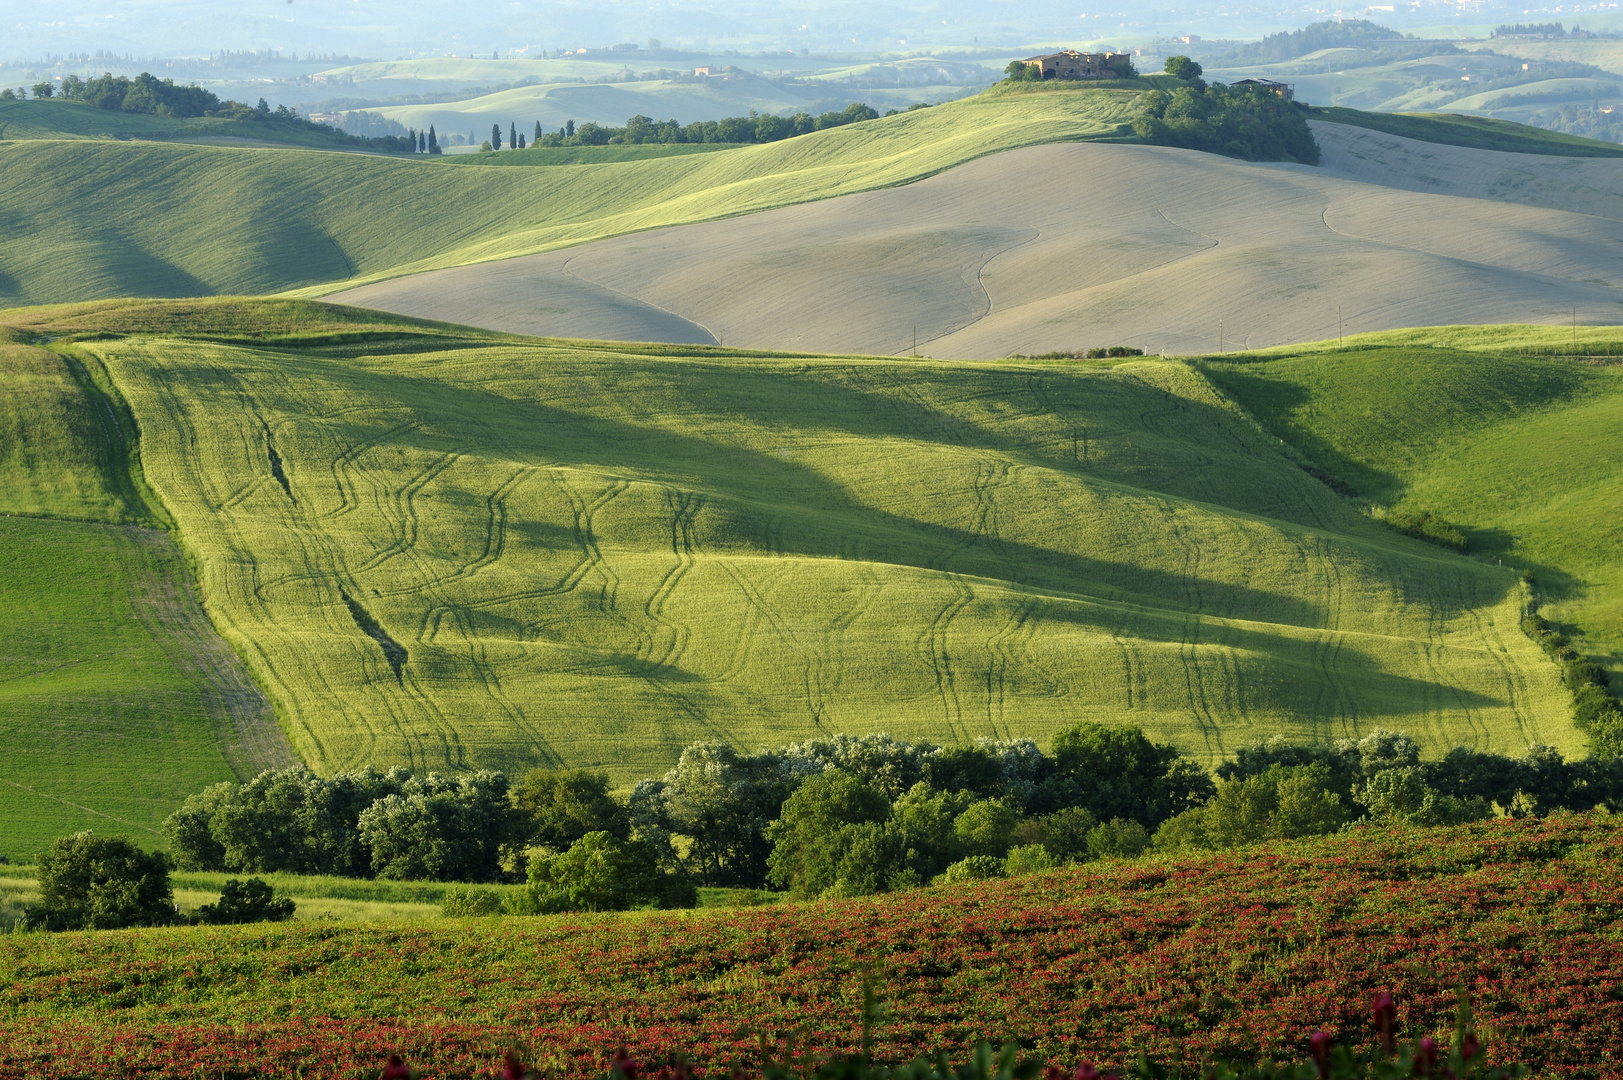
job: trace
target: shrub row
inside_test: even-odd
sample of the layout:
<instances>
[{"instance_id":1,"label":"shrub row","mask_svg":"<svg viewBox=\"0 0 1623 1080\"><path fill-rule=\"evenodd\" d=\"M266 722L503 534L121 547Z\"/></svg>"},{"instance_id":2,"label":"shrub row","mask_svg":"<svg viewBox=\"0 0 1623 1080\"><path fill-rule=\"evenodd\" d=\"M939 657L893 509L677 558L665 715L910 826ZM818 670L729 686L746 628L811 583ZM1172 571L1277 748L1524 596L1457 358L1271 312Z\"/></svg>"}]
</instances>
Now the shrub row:
<instances>
[{"instance_id":1,"label":"shrub row","mask_svg":"<svg viewBox=\"0 0 1623 1080\"><path fill-rule=\"evenodd\" d=\"M1540 644L1544 651L1561 665L1564 683L1572 694L1575 724L1588 738L1592 753L1598 758L1613 760L1623 756L1623 708L1611 692L1608 675L1604 669L1579 655L1565 635L1555 630L1537 611L1537 602L1529 604L1522 623L1523 631Z\"/></svg>"},{"instance_id":2,"label":"shrub row","mask_svg":"<svg viewBox=\"0 0 1623 1080\"><path fill-rule=\"evenodd\" d=\"M817 116L801 113L788 117L752 112L747 117L732 117L714 121L698 121L683 125L674 120L660 122L643 115L632 116L623 128L587 122L577 126L571 120L561 131L544 133L537 122L531 146L553 147L619 144L644 144L713 143L736 144L767 143L879 117L880 113L863 103L853 103L843 110L827 112Z\"/></svg>"},{"instance_id":3,"label":"shrub row","mask_svg":"<svg viewBox=\"0 0 1623 1080\"><path fill-rule=\"evenodd\" d=\"M14 929L77 930L184 924L216 925L286 921L296 913L291 899L275 897L272 888L260 879L226 880L217 903L202 906L193 916L182 915L175 905L169 879L169 861L163 852L143 852L125 839L102 837L85 831L56 841L38 862L39 902L26 905Z\"/></svg>"},{"instance_id":4,"label":"shrub row","mask_svg":"<svg viewBox=\"0 0 1623 1080\"><path fill-rule=\"evenodd\" d=\"M750 890L771 886L802 897L867 895L936 882L974 881L1159 849L1235 847L1270 839L1324 835L1360 822L1424 826L1623 805L1623 757L1567 762L1554 748L1534 746L1518 759L1457 748L1438 761L1421 762L1418 745L1405 734L1382 731L1328 745L1296 745L1279 737L1244 748L1213 774L1133 727L1082 723L1057 735L1050 755L1030 740L982 740L971 746L939 747L881 736L844 736L744 754L720 742L689 745L665 777L641 781L624 801L611 797L604 772L533 770L512 790L499 772L452 778L366 771L325 779L299 768L265 773L245 785L220 784L190 798L165 824L181 867L246 873L280 871L470 882L524 880L530 887L504 908L515 914L693 905L698 884ZM480 915L493 900L453 899L451 910ZM1593 679L1597 670L1575 662L1567 666L1571 680Z\"/></svg>"}]
</instances>

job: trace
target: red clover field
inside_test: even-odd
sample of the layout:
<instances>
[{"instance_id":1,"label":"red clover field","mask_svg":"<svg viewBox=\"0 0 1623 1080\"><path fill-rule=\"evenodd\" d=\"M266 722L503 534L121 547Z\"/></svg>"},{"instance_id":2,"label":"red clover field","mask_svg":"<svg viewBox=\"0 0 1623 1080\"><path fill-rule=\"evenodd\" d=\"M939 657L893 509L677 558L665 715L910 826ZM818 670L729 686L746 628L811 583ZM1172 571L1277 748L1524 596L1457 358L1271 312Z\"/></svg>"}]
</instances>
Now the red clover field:
<instances>
[{"instance_id":1,"label":"red clover field","mask_svg":"<svg viewBox=\"0 0 1623 1080\"><path fill-rule=\"evenodd\" d=\"M599 1075L621 1045L650 1068L686 1057L706 1075L760 1066L760 1038L780 1049L791 1031L803 1063L857 1048L865 978L886 1008L874 1035L875 1057L894 1061L944 1049L957 1060L980 1039L1014 1039L1031 1054L1067 1066L1086 1059L1116 1068L1143 1053L1156 1060L1302 1060L1316 1029L1359 1047L1374 1042L1367 1005L1382 990L1395 995L1401 1037L1448 1034L1459 988L1465 990L1494 1060L1534 1063L1537 1075L1623 1077L1622 827L1577 814L1425 831L1356 830L1334 837L1182 859L1125 861L1002 881L853 900L690 914L483 919L344 927L316 924L20 936L0 945L0 1076L279 1077L375 1076L388 1053L399 1053L426 1077L492 1075L511 1046L558 1077Z\"/></svg>"}]
</instances>

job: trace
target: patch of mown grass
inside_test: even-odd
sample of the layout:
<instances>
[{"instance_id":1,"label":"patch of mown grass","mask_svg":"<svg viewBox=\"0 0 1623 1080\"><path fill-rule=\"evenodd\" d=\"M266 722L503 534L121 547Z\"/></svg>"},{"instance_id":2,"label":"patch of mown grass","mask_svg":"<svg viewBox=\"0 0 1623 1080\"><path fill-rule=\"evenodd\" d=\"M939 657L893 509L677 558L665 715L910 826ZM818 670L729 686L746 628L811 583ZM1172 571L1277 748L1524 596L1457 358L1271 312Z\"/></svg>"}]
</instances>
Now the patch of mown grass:
<instances>
[{"instance_id":1,"label":"patch of mown grass","mask_svg":"<svg viewBox=\"0 0 1623 1080\"><path fill-rule=\"evenodd\" d=\"M187 637L203 616L186 617L186 569L164 533L128 526L0 517L0 836L0 853L15 859L39 852L58 836L83 829L128 836L147 847L164 845L158 825L187 794L207 784L236 777L222 747L222 707L217 686L195 669Z\"/></svg>"},{"instance_id":2,"label":"patch of mown grass","mask_svg":"<svg viewBox=\"0 0 1623 1080\"><path fill-rule=\"evenodd\" d=\"M130 836L149 846L163 841L156 828L181 799L196 787L286 760L291 756L242 666L212 632L192 590L187 568L168 534L148 526L167 519L141 480L134 420L96 362L65 346L0 345L0 678L0 853L14 858L39 852L58 835L86 828ZM39 338L39 327L14 327L14 341Z\"/></svg>"},{"instance_id":3,"label":"patch of mown grass","mask_svg":"<svg viewBox=\"0 0 1623 1080\"><path fill-rule=\"evenodd\" d=\"M201 340L177 325L173 336L80 342L112 372L142 424L145 472L179 522L218 623L275 694L301 752L323 770L370 764L457 769L555 764L606 766L620 785L663 772L685 743L721 737L745 749L843 730L876 730L951 744L981 735L1042 737L1082 716L1136 723L1210 761L1237 743L1280 732L1310 738L1405 726L1437 751L1459 743L1515 751L1531 739L1577 748L1556 671L1521 633L1515 573L1419 545L1367 520L1281 455L1182 364L1143 359L1111 364L976 364L735 353L720 349L459 339L439 329L376 344L257 346ZM357 622L346 595L403 651L392 658Z\"/></svg>"}]
</instances>

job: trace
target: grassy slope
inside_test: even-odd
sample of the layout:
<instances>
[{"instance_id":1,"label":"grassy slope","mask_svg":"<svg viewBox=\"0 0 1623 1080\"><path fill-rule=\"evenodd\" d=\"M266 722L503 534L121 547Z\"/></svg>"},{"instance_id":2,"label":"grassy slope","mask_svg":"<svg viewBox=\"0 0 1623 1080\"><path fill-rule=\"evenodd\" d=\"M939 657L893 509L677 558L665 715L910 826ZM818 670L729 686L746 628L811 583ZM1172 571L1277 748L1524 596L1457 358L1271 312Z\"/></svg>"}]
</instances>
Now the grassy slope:
<instances>
[{"instance_id":1,"label":"grassy slope","mask_svg":"<svg viewBox=\"0 0 1623 1080\"><path fill-rule=\"evenodd\" d=\"M1315 118L1367 128L1422 141L1480 149L1551 156L1593 157L1623 157L1623 148L1613 144L1491 118L1442 113L1379 113L1339 107L1313 108L1311 113ZM1525 88L1509 88L1502 93L1513 94Z\"/></svg>"},{"instance_id":2,"label":"grassy slope","mask_svg":"<svg viewBox=\"0 0 1623 1080\"><path fill-rule=\"evenodd\" d=\"M450 167L438 162L312 151L66 141L0 145L0 303L59 301L121 295L171 296L268 292L327 283L316 291L417 270L511 256L673 223L702 220L907 182L988 153L1043 142L1113 135L1130 114L1131 91L1076 90L1062 93L985 95L970 100L728 153L665 158L562 170ZM89 214L99 227L82 227Z\"/></svg>"},{"instance_id":3,"label":"grassy slope","mask_svg":"<svg viewBox=\"0 0 1623 1080\"><path fill-rule=\"evenodd\" d=\"M195 554L216 621L271 686L301 753L319 766L605 764L622 783L662 770L684 742L722 737L744 748L827 732L881 730L946 742L982 735L1043 736L1082 716L1138 722L1210 759L1267 733L1330 738L1381 724L1407 727L1435 750L1462 743L1515 751L1531 737L1576 748L1552 668L1517 629L1514 574L1436 551L1372 525L1274 452L1179 363L1011 365L755 356L718 350L451 340L439 329L413 343L397 319L385 344L253 346L140 337L84 344L109 365L142 424L144 467ZM136 328L138 305L11 315L60 330L75 322ZM343 603L347 593L409 652L399 681ZM250 326L255 304L201 304L208 318ZM281 301L272 334L298 326L297 305ZM160 323L179 325L185 304L159 307ZM345 311L307 307L309 326ZM274 446L288 490L270 473Z\"/></svg>"},{"instance_id":4,"label":"grassy slope","mask_svg":"<svg viewBox=\"0 0 1623 1080\"><path fill-rule=\"evenodd\" d=\"M1528 326L1489 336L1480 328L1437 328L1355 338L1347 351L1273 350L1254 363L1204 365L1217 384L1269 428L1372 501L1436 513L1464 527L1476 550L1534 572L1543 592L1553 601L1546 614L1582 633L1583 647L1618 667L1623 655L1623 550L1617 517L1623 502L1623 451L1613 435L1623 429L1623 369L1568 359L1515 353L1571 349L1567 330ZM1618 350L1615 328L1579 328L1577 352Z\"/></svg>"},{"instance_id":5,"label":"grassy slope","mask_svg":"<svg viewBox=\"0 0 1623 1080\"><path fill-rule=\"evenodd\" d=\"M794 1029L803 1054L856 1051L864 980L872 979L887 1012L874 1031L876 1055L890 1062L941 1049L960 1057L978 1038L1017 1038L1026 1050L1068 1068L1079 1060L1117 1069L1143 1052L1155 1058L1302 1061L1309 1033L1323 1029L1354 1045L1371 1039L1367 1003L1381 989L1395 993L1403 1036L1450 1036L1458 984L1468 988L1494 1062L1530 1062L1541 1076L1623 1076L1616 1035L1623 1022L1623 952L1615 928L1621 831L1615 824L1574 815L1560 821L1508 820L1423 834L1366 830L1320 840L1271 844L1257 851L1097 864L1018 879L876 897L735 911L341 926L283 925L21 936L0 940L0 1068L15 1076L356 1076L393 1051L433 1076L487 1076L515 1044L554 1077L598 1076L612 1051L625 1045L651 1069L683 1054L708 1076L760 1065L757 1035L773 1045Z\"/></svg>"},{"instance_id":6,"label":"grassy slope","mask_svg":"<svg viewBox=\"0 0 1623 1080\"><path fill-rule=\"evenodd\" d=\"M242 142L316 148L350 148L343 139L299 126L202 117L184 119L118 112L67 101L0 101L0 141L77 140L134 140L208 144Z\"/></svg>"},{"instance_id":7,"label":"grassy slope","mask_svg":"<svg viewBox=\"0 0 1623 1080\"><path fill-rule=\"evenodd\" d=\"M252 768L261 758L242 744L235 720L260 717L266 706L209 628L190 590L187 571L167 534L148 527L154 521L131 481L122 435L130 423L64 355L15 343L0 347L0 647L0 853L15 857L39 851L53 837L82 828L134 836L149 846L159 840L153 830L187 792Z\"/></svg>"}]
</instances>

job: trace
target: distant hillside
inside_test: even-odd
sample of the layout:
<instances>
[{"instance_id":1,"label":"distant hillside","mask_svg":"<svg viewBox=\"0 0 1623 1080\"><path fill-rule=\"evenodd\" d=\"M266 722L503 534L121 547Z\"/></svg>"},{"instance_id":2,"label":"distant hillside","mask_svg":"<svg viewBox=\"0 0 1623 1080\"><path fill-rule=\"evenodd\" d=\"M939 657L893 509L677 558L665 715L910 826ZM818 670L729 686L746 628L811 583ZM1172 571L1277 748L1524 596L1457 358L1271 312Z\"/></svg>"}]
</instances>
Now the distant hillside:
<instances>
[{"instance_id":1,"label":"distant hillside","mask_svg":"<svg viewBox=\"0 0 1623 1080\"><path fill-rule=\"evenodd\" d=\"M1317 23L1300 30L1267 35L1261 41L1240 46L1222 55L1219 61L1225 66L1238 66L1291 60L1320 50L1337 48L1376 49L1402 39L1402 33L1366 20L1350 19Z\"/></svg>"},{"instance_id":2,"label":"distant hillside","mask_svg":"<svg viewBox=\"0 0 1623 1080\"><path fill-rule=\"evenodd\" d=\"M506 257L677 222L709 219L906 182L999 150L1045 142L1116 136L1130 116L1132 91L1081 90L1054 94L982 97L740 151L565 169L453 169L435 161L302 151L63 140L0 144L0 213L10 225L0 237L0 303L52 302L124 295L172 296L269 292L378 278L421 269Z\"/></svg>"},{"instance_id":3,"label":"distant hillside","mask_svg":"<svg viewBox=\"0 0 1623 1080\"><path fill-rule=\"evenodd\" d=\"M133 140L226 145L245 144L358 151L380 149L329 127L271 113L243 118L204 116L181 118L99 108L78 102L62 100L0 100L0 142L11 140Z\"/></svg>"}]
</instances>

